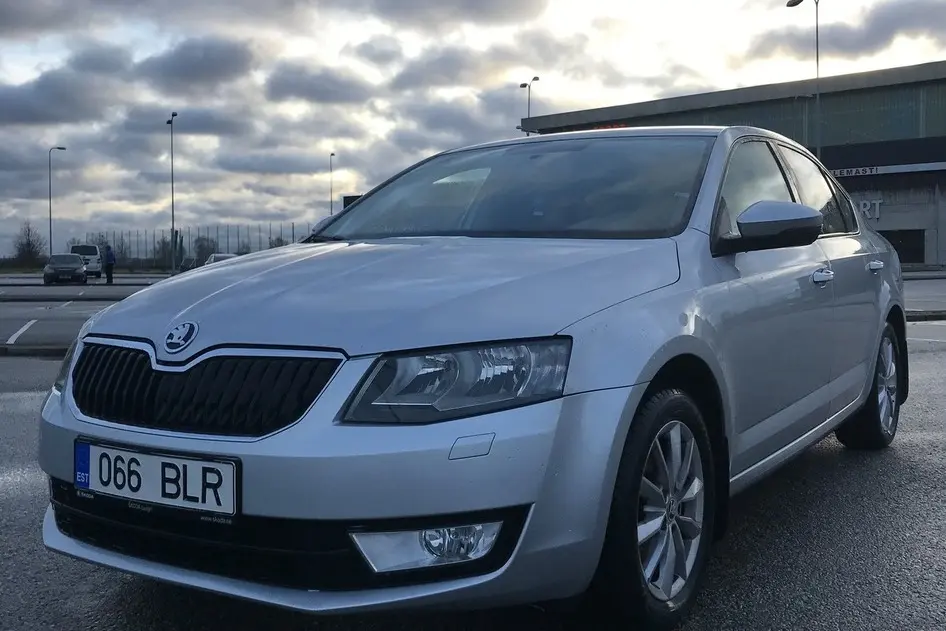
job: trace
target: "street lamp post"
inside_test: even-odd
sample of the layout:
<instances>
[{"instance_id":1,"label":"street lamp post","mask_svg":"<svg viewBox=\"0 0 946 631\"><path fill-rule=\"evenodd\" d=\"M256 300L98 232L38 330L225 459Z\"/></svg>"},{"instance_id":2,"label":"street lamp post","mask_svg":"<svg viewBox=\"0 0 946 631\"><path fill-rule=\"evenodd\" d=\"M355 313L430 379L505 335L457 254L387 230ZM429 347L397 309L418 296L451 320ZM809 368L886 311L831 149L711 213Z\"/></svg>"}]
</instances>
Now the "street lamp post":
<instances>
[{"instance_id":1,"label":"street lamp post","mask_svg":"<svg viewBox=\"0 0 946 631\"><path fill-rule=\"evenodd\" d=\"M816 121L815 139L816 143L816 155L820 161L821 155L822 135L822 117L821 100L820 77L820 23L819 6L820 0L813 0L815 7L815 37L816 53L815 57L816 65L816 92L815 97L816 113L815 117ZM785 5L789 8L797 7L802 4L805 0L788 0Z\"/></svg>"},{"instance_id":2,"label":"street lamp post","mask_svg":"<svg viewBox=\"0 0 946 631\"><path fill-rule=\"evenodd\" d=\"M49 243L48 245L50 257L53 253L53 241L52 218L52 179L51 154L53 150L65 151L67 147L59 146L51 147L48 152L48 182L49 186L48 191L49 213L48 217L49 223Z\"/></svg>"},{"instance_id":3,"label":"street lamp post","mask_svg":"<svg viewBox=\"0 0 946 631\"><path fill-rule=\"evenodd\" d=\"M531 118L531 89L532 83L539 80L539 76L534 76L530 82L520 84L520 89L527 89L527 118ZM530 132L525 130L526 136L530 136Z\"/></svg>"},{"instance_id":4,"label":"street lamp post","mask_svg":"<svg viewBox=\"0 0 946 631\"><path fill-rule=\"evenodd\" d=\"M167 120L166 124L170 126L170 173L171 195L171 257L170 274L174 273L176 258L176 247L178 239L175 230L175 213L174 190L174 154L173 131L173 120L178 116L177 112L172 112L171 117Z\"/></svg>"},{"instance_id":5,"label":"street lamp post","mask_svg":"<svg viewBox=\"0 0 946 631\"><path fill-rule=\"evenodd\" d=\"M331 152L329 157L330 169L330 216L334 215L333 214L334 198L334 191L333 158L335 157L335 153Z\"/></svg>"}]
</instances>

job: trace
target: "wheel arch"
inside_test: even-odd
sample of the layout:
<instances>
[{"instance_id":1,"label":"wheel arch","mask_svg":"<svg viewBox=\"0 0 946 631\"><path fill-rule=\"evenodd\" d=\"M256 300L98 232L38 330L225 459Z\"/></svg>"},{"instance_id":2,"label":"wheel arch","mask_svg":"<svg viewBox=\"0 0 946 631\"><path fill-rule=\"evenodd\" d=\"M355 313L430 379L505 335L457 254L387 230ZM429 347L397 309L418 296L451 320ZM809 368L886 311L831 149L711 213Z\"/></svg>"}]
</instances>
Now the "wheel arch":
<instances>
[{"instance_id":1,"label":"wheel arch","mask_svg":"<svg viewBox=\"0 0 946 631\"><path fill-rule=\"evenodd\" d=\"M702 413L710 437L714 467L717 500L715 510L715 539L721 539L728 528L730 464L730 453L723 395L716 376L707 362L696 354L690 353L683 353L674 356L664 363L656 372L641 399L640 405L644 405L652 394L668 388L677 388L685 392L695 400Z\"/></svg>"}]
</instances>

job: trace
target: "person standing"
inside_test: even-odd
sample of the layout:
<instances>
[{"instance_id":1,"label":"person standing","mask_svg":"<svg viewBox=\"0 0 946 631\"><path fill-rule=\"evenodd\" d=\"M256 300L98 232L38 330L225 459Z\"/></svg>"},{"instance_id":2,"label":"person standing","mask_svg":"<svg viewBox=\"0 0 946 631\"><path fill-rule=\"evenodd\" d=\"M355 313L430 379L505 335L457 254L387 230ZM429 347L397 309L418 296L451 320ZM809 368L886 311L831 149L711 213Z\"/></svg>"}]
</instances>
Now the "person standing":
<instances>
[{"instance_id":1,"label":"person standing","mask_svg":"<svg viewBox=\"0 0 946 631\"><path fill-rule=\"evenodd\" d=\"M106 284L113 284L113 274L116 258L113 250L110 245L106 245L105 269L106 279Z\"/></svg>"}]
</instances>

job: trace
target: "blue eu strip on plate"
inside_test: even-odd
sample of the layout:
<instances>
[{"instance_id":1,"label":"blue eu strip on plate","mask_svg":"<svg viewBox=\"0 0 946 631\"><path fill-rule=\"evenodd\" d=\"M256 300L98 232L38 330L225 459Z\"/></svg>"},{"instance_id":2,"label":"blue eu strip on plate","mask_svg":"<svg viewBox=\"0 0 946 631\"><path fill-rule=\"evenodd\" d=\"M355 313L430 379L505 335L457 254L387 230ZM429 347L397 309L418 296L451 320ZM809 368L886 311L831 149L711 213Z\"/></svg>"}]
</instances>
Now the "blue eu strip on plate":
<instances>
[{"instance_id":1,"label":"blue eu strip on plate","mask_svg":"<svg viewBox=\"0 0 946 631\"><path fill-rule=\"evenodd\" d=\"M90 446L88 443L76 442L74 448L74 466L75 472L74 479L75 485L79 488L89 489L90 457Z\"/></svg>"}]
</instances>

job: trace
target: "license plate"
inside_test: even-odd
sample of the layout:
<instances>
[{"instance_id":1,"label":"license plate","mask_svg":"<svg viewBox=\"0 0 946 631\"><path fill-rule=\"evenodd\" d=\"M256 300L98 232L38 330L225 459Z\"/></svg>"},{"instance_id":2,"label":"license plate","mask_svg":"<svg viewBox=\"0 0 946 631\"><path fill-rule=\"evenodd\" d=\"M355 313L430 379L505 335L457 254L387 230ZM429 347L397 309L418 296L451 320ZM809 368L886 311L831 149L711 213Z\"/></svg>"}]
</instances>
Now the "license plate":
<instances>
[{"instance_id":1,"label":"license plate","mask_svg":"<svg viewBox=\"0 0 946 631\"><path fill-rule=\"evenodd\" d=\"M60 274L59 277L61 279L70 279L72 275L68 274Z\"/></svg>"},{"instance_id":2,"label":"license plate","mask_svg":"<svg viewBox=\"0 0 946 631\"><path fill-rule=\"evenodd\" d=\"M221 461L140 452L84 442L75 442L75 487L93 492L134 501L179 508L235 515L235 485L236 471L234 463Z\"/></svg>"}]
</instances>

